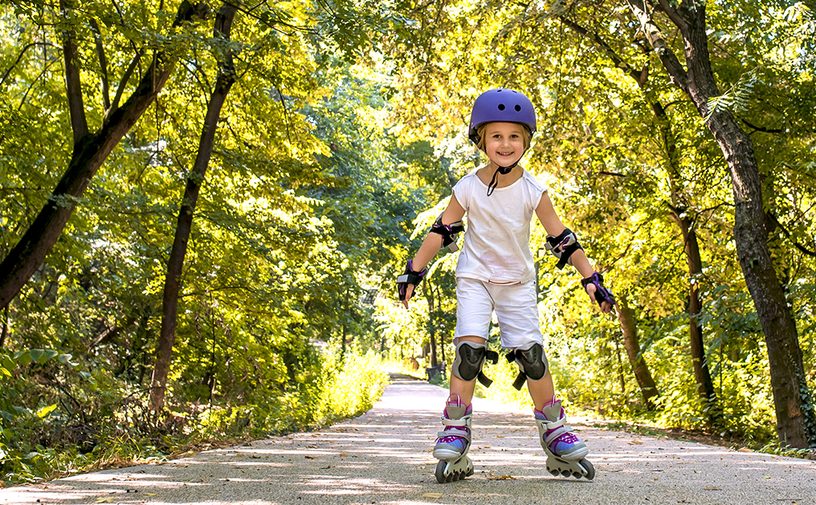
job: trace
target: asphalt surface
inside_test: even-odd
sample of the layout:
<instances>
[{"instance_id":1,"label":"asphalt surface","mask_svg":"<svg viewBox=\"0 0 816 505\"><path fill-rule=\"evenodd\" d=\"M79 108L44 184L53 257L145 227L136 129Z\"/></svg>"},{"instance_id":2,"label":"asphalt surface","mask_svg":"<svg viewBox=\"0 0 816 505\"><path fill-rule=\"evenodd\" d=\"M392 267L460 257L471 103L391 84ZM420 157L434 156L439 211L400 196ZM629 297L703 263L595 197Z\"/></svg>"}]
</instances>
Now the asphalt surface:
<instances>
[{"instance_id":1,"label":"asphalt surface","mask_svg":"<svg viewBox=\"0 0 816 505\"><path fill-rule=\"evenodd\" d=\"M580 422L570 422L588 445L597 474L593 481L551 477L545 470L545 459L531 414L476 398L474 402L474 443L469 454L475 463L476 473L464 481L439 485L433 476L436 460L430 455L447 391L420 381L397 379L387 388L381 401L365 415L319 431L287 435L227 449L213 450L169 462L78 475L38 485L0 489L0 504L194 504L198 505L357 504L410 505L463 504L582 504L816 504L816 462L726 449L720 447L599 429Z\"/></svg>"}]
</instances>

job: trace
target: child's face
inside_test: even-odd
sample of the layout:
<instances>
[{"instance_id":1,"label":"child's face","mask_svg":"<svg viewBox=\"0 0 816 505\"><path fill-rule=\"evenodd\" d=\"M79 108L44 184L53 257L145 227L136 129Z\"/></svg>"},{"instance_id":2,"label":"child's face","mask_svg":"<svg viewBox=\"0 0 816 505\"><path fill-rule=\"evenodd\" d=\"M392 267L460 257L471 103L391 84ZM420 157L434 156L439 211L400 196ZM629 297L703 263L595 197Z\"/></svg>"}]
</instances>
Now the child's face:
<instances>
[{"instance_id":1,"label":"child's face","mask_svg":"<svg viewBox=\"0 0 816 505\"><path fill-rule=\"evenodd\" d=\"M518 161L525 152L525 146L524 127L518 123L502 122L494 122L486 125L484 132L485 144L485 152L492 163L499 166L507 167Z\"/></svg>"}]
</instances>

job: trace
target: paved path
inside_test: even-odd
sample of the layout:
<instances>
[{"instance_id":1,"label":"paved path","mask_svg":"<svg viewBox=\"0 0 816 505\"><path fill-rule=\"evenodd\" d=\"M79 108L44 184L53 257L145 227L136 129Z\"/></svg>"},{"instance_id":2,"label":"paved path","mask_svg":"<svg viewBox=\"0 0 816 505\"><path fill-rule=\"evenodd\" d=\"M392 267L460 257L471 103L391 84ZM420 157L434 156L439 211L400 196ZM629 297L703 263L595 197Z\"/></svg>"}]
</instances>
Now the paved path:
<instances>
[{"instance_id":1,"label":"paved path","mask_svg":"<svg viewBox=\"0 0 816 505\"><path fill-rule=\"evenodd\" d=\"M816 504L816 462L731 450L689 442L660 439L575 425L590 447L597 475L594 481L554 478L545 471L545 460L531 415L479 399L474 400L474 445L470 451L477 472L465 481L438 485L433 475L436 462L430 453L446 391L419 381L397 380L387 388L382 400L365 415L320 431L274 438L228 449L214 450L170 462L80 475L36 486L0 489L0 504L193 504L197 505L360 504L406 505L464 504L473 505L542 504L722 504Z\"/></svg>"}]
</instances>

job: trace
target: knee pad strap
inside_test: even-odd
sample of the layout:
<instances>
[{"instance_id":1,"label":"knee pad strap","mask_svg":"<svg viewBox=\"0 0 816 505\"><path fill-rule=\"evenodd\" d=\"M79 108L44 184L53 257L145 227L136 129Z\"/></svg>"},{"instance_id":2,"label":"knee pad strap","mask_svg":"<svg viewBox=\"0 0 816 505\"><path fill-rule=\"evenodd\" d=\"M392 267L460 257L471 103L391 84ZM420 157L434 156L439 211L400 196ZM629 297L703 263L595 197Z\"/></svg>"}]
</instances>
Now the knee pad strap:
<instances>
[{"instance_id":1,"label":"knee pad strap","mask_svg":"<svg viewBox=\"0 0 816 505\"><path fill-rule=\"evenodd\" d=\"M507 354L507 360L510 362L516 362L521 370L512 386L519 390L528 377L533 380L538 380L545 376L548 367L548 363L541 344L536 343L526 349L516 349Z\"/></svg>"},{"instance_id":2,"label":"knee pad strap","mask_svg":"<svg viewBox=\"0 0 816 505\"><path fill-rule=\"evenodd\" d=\"M485 360L489 360L493 364L497 363L498 359L498 353L488 350L485 344L481 344L467 341L462 341L457 344L455 354L455 360L452 367L452 373L461 379L468 381L476 379L486 387L489 387L493 381L486 377L482 371Z\"/></svg>"}]
</instances>

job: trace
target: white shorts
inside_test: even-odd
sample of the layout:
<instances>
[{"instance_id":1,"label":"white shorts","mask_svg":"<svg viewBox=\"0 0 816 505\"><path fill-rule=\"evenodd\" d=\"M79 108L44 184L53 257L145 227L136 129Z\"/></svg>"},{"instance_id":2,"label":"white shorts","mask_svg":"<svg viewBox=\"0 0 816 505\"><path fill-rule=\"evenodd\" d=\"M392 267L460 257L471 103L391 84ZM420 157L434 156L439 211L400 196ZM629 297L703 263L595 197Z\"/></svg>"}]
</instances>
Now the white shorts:
<instances>
[{"instance_id":1,"label":"white shorts","mask_svg":"<svg viewBox=\"0 0 816 505\"><path fill-rule=\"evenodd\" d=\"M457 321L454 338L462 336L475 336L487 339L490 321L494 310L497 316L500 332L502 349L525 349L535 343L542 344L543 338L539 325L535 280L522 284L494 284L470 278L457 278L456 294L457 298Z\"/></svg>"}]
</instances>

